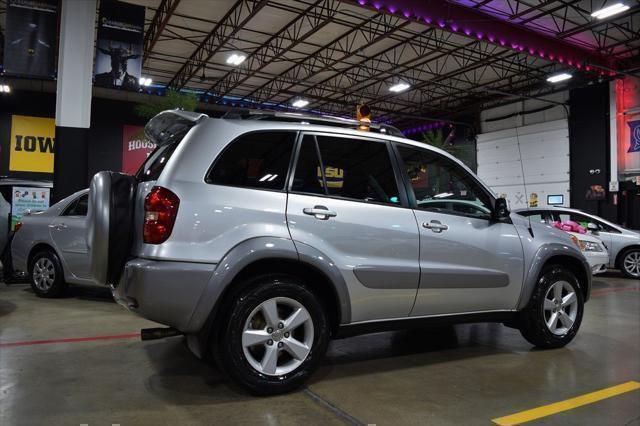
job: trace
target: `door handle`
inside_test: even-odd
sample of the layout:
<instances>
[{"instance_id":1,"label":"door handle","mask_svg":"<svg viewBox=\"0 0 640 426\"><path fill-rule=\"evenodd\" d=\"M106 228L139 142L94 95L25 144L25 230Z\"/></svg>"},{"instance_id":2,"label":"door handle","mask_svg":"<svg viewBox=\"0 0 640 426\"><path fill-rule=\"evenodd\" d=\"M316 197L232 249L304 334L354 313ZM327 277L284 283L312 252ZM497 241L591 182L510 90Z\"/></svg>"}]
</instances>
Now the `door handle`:
<instances>
[{"instance_id":1,"label":"door handle","mask_svg":"<svg viewBox=\"0 0 640 426\"><path fill-rule=\"evenodd\" d=\"M328 207L317 205L312 208L304 208L303 213L308 215L312 215L321 220L327 220L331 217L337 216L336 212L328 210Z\"/></svg>"},{"instance_id":2,"label":"door handle","mask_svg":"<svg viewBox=\"0 0 640 426\"><path fill-rule=\"evenodd\" d=\"M61 224L49 224L48 227L51 228L58 230L66 229L67 227L67 225L63 223L59 223Z\"/></svg>"},{"instance_id":3,"label":"door handle","mask_svg":"<svg viewBox=\"0 0 640 426\"><path fill-rule=\"evenodd\" d=\"M440 233L449 229L448 225L444 224L437 220L432 220L429 222L423 222L422 226L427 229L431 229L434 233Z\"/></svg>"}]
</instances>

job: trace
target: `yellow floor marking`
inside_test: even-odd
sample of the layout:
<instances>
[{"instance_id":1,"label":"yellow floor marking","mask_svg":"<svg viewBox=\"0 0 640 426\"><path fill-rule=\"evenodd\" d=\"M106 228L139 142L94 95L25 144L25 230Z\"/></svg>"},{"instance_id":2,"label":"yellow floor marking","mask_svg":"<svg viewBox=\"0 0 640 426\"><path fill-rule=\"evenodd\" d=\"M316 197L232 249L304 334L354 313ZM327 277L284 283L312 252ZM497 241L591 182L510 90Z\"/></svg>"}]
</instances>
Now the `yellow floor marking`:
<instances>
[{"instance_id":1,"label":"yellow floor marking","mask_svg":"<svg viewBox=\"0 0 640 426\"><path fill-rule=\"evenodd\" d=\"M559 402L535 408L510 415L491 420L497 425L504 426L517 425L572 409L635 390L640 389L640 383L635 381L630 381L625 383Z\"/></svg>"}]
</instances>

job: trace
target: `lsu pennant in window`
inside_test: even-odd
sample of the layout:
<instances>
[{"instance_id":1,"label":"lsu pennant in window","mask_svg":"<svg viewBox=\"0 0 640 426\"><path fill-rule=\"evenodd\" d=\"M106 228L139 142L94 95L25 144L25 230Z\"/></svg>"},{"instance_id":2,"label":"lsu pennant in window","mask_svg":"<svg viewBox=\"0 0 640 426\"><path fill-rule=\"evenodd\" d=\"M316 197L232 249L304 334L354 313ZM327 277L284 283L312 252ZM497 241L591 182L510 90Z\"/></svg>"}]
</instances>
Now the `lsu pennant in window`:
<instances>
[{"instance_id":1,"label":"lsu pennant in window","mask_svg":"<svg viewBox=\"0 0 640 426\"><path fill-rule=\"evenodd\" d=\"M21 171L30 172L53 173L54 161L55 127L55 120L51 118L46 118L14 115L12 116L11 139L11 143L9 167L9 171Z\"/></svg>"}]
</instances>

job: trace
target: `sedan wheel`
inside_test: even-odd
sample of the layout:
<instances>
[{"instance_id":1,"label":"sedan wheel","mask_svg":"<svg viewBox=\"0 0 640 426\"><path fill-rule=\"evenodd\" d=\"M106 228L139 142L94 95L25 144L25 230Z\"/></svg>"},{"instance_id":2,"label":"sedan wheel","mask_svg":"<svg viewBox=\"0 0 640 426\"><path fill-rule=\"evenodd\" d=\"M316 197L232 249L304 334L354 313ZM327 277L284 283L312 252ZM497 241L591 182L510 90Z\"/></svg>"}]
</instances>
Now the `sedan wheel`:
<instances>
[{"instance_id":1,"label":"sedan wheel","mask_svg":"<svg viewBox=\"0 0 640 426\"><path fill-rule=\"evenodd\" d=\"M32 277L34 285L39 289L44 292L48 292L53 285L55 281L56 276L55 271L55 267L52 261L44 257L37 260L34 265Z\"/></svg>"},{"instance_id":2,"label":"sedan wheel","mask_svg":"<svg viewBox=\"0 0 640 426\"><path fill-rule=\"evenodd\" d=\"M32 259L29 266L29 272L31 279L31 286L35 294L41 297L56 297L61 295L65 290L67 285L64 279L62 267L59 259L53 250L44 250L35 254Z\"/></svg>"},{"instance_id":3,"label":"sedan wheel","mask_svg":"<svg viewBox=\"0 0 640 426\"><path fill-rule=\"evenodd\" d=\"M622 264L623 268L623 272L628 276L632 278L640 278L640 251L636 250L628 252L624 257Z\"/></svg>"}]
</instances>

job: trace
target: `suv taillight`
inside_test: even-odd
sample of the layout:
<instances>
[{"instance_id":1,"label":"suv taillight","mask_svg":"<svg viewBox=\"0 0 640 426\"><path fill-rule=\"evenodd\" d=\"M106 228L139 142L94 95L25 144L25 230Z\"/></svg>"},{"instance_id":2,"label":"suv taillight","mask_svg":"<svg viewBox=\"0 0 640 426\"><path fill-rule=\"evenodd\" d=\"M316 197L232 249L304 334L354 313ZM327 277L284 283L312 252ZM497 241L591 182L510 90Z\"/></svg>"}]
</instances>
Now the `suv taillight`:
<instances>
[{"instance_id":1,"label":"suv taillight","mask_svg":"<svg viewBox=\"0 0 640 426\"><path fill-rule=\"evenodd\" d=\"M144 208L145 214L144 218L143 235L144 243L153 244L160 244L167 240L171 234L177 215L179 204L179 198L171 191L163 187L155 186L145 198Z\"/></svg>"},{"instance_id":2,"label":"suv taillight","mask_svg":"<svg viewBox=\"0 0 640 426\"><path fill-rule=\"evenodd\" d=\"M15 232L17 232L22 226L22 222L18 222L15 224L14 231Z\"/></svg>"}]
</instances>

